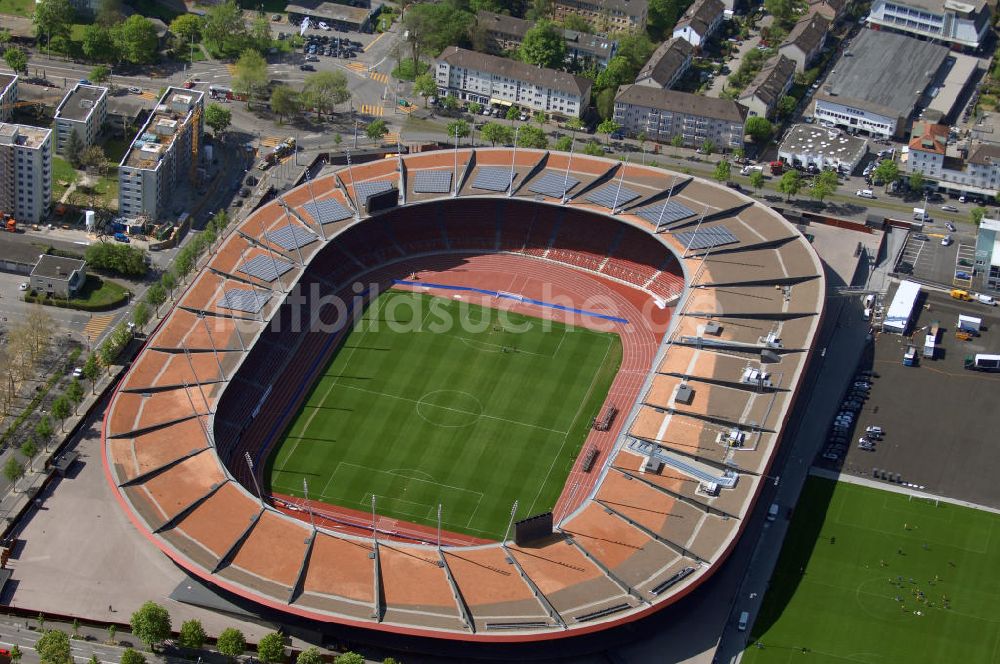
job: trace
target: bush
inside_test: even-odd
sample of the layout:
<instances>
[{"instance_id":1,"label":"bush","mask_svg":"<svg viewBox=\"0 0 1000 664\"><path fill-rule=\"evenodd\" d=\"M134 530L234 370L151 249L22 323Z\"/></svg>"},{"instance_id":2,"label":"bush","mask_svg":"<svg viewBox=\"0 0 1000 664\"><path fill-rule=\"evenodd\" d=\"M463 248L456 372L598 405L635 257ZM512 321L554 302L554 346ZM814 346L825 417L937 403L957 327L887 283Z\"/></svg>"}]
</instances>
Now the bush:
<instances>
[{"instance_id":1,"label":"bush","mask_svg":"<svg viewBox=\"0 0 1000 664\"><path fill-rule=\"evenodd\" d=\"M416 67L412 58L401 59L399 66L392 71L392 76L397 79L409 81L414 81L417 76L426 72L430 69L430 64L420 61Z\"/></svg>"},{"instance_id":2,"label":"bush","mask_svg":"<svg viewBox=\"0 0 1000 664\"><path fill-rule=\"evenodd\" d=\"M75 297L69 299L57 297L50 297L46 294L30 291L24 294L24 301L45 305L91 312L101 312L117 308L127 302L129 295L129 291L115 283L103 280L94 275L87 275L85 284Z\"/></svg>"},{"instance_id":3,"label":"bush","mask_svg":"<svg viewBox=\"0 0 1000 664\"><path fill-rule=\"evenodd\" d=\"M146 256L145 252L125 244L106 242L98 242L88 247L85 253L85 259L90 268L109 271L128 277L140 277L145 275L147 271Z\"/></svg>"}]
</instances>

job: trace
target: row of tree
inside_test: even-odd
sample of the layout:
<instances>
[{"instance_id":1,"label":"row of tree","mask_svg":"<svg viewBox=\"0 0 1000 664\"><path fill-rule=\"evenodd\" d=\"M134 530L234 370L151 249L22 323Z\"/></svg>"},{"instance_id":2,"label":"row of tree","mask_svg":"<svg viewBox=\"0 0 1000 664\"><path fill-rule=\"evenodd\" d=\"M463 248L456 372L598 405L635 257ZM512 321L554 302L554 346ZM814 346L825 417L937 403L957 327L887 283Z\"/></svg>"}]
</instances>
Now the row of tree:
<instances>
[{"instance_id":1,"label":"row of tree","mask_svg":"<svg viewBox=\"0 0 1000 664\"><path fill-rule=\"evenodd\" d=\"M84 256L88 267L109 272L113 272L126 277L141 277L145 275L148 269L146 252L126 244L107 242L96 242L87 247Z\"/></svg>"}]
</instances>

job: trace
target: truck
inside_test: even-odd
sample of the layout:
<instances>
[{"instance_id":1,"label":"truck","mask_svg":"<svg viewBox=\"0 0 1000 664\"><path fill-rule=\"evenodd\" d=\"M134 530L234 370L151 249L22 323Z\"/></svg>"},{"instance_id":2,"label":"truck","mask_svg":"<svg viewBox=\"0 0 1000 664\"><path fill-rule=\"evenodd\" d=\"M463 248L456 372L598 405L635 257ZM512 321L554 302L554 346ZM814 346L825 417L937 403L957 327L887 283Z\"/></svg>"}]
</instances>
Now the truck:
<instances>
[{"instance_id":1,"label":"truck","mask_svg":"<svg viewBox=\"0 0 1000 664\"><path fill-rule=\"evenodd\" d=\"M1000 355L977 354L965 357L964 365L965 369L989 372L996 372L1000 371Z\"/></svg>"},{"instance_id":2,"label":"truck","mask_svg":"<svg viewBox=\"0 0 1000 664\"><path fill-rule=\"evenodd\" d=\"M4 229L6 232L17 233L17 225L16 220L12 217L8 217L4 224Z\"/></svg>"},{"instance_id":3,"label":"truck","mask_svg":"<svg viewBox=\"0 0 1000 664\"><path fill-rule=\"evenodd\" d=\"M961 289L952 289L950 292L950 296L955 299L962 301L972 301L973 297L971 296L969 292Z\"/></svg>"},{"instance_id":4,"label":"truck","mask_svg":"<svg viewBox=\"0 0 1000 664\"><path fill-rule=\"evenodd\" d=\"M923 357L930 359L933 359L935 355L937 338L935 334L926 334L923 350Z\"/></svg>"},{"instance_id":5,"label":"truck","mask_svg":"<svg viewBox=\"0 0 1000 664\"><path fill-rule=\"evenodd\" d=\"M958 322L957 329L971 334L974 336L978 336L981 330L982 324L982 319L977 317L960 314L958 318Z\"/></svg>"},{"instance_id":6,"label":"truck","mask_svg":"<svg viewBox=\"0 0 1000 664\"><path fill-rule=\"evenodd\" d=\"M924 222L929 221L930 217L924 208L913 208L913 219L917 221Z\"/></svg>"},{"instance_id":7,"label":"truck","mask_svg":"<svg viewBox=\"0 0 1000 664\"><path fill-rule=\"evenodd\" d=\"M759 172L763 174L764 168L762 165L747 165L742 167L741 172L742 175L746 176L750 175L754 172Z\"/></svg>"},{"instance_id":8,"label":"truck","mask_svg":"<svg viewBox=\"0 0 1000 664\"><path fill-rule=\"evenodd\" d=\"M773 161L769 164L771 175L778 175L782 174L784 167L784 162L780 161Z\"/></svg>"},{"instance_id":9,"label":"truck","mask_svg":"<svg viewBox=\"0 0 1000 664\"><path fill-rule=\"evenodd\" d=\"M906 366L914 367L918 365L918 358L915 346L908 345L903 357L902 364Z\"/></svg>"}]
</instances>

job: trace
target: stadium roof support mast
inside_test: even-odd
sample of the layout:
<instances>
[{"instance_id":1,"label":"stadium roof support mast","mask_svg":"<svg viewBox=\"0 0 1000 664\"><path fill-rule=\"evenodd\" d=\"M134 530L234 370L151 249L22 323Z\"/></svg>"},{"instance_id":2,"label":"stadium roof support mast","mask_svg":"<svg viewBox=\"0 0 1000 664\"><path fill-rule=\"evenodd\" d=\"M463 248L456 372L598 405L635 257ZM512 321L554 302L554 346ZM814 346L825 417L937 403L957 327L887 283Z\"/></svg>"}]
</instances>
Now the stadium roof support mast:
<instances>
[{"instance_id":1,"label":"stadium roof support mast","mask_svg":"<svg viewBox=\"0 0 1000 664\"><path fill-rule=\"evenodd\" d=\"M569 156L565 173L563 188L561 196L561 203L564 204L568 201L567 191L568 187L568 181L571 169L572 162L575 144L571 144L571 149Z\"/></svg>"},{"instance_id":2,"label":"stadium roof support mast","mask_svg":"<svg viewBox=\"0 0 1000 664\"><path fill-rule=\"evenodd\" d=\"M504 536L501 541L501 544L505 545L511 529L515 516L518 506L518 502L519 501L515 500L512 506L509 522Z\"/></svg>"},{"instance_id":3,"label":"stadium roof support mast","mask_svg":"<svg viewBox=\"0 0 1000 664\"><path fill-rule=\"evenodd\" d=\"M520 126L515 129L514 144L512 154L512 159L509 185L507 191L507 197L512 197L514 189L513 185L515 173L516 155L519 132Z\"/></svg>"},{"instance_id":4,"label":"stadium roof support mast","mask_svg":"<svg viewBox=\"0 0 1000 664\"><path fill-rule=\"evenodd\" d=\"M453 177L454 183L452 197L458 197L458 151L459 141L458 130L455 133L454 162L454 172Z\"/></svg>"},{"instance_id":5,"label":"stadium roof support mast","mask_svg":"<svg viewBox=\"0 0 1000 664\"><path fill-rule=\"evenodd\" d=\"M357 199L357 184L354 178L353 172L353 168L349 149L345 151L346 159L351 180L351 186L354 190L355 194L354 199L355 215L354 213L355 220L360 220L360 203Z\"/></svg>"},{"instance_id":6,"label":"stadium roof support mast","mask_svg":"<svg viewBox=\"0 0 1000 664\"><path fill-rule=\"evenodd\" d=\"M185 342L182 346L184 354L194 379L206 408L206 413L211 414L212 412L211 407L199 378L194 367L189 348ZM224 373L222 376L223 380L225 379Z\"/></svg>"},{"instance_id":7,"label":"stadium roof support mast","mask_svg":"<svg viewBox=\"0 0 1000 664\"><path fill-rule=\"evenodd\" d=\"M676 176L672 176L671 179L670 187L668 191L667 197L663 204L662 204L660 212L658 216L656 227L657 231L661 230L662 224L662 218L668 204L673 191L674 185L675 187Z\"/></svg>"},{"instance_id":8,"label":"stadium roof support mast","mask_svg":"<svg viewBox=\"0 0 1000 664\"><path fill-rule=\"evenodd\" d=\"M376 495L373 491L371 499L372 528L372 539L373 551L377 549L376 505Z\"/></svg>"},{"instance_id":9,"label":"stadium roof support mast","mask_svg":"<svg viewBox=\"0 0 1000 664\"><path fill-rule=\"evenodd\" d=\"M708 211L708 205L706 204L703 211L687 244L681 257L685 259L688 257L688 253L694 241Z\"/></svg>"},{"instance_id":10,"label":"stadium roof support mast","mask_svg":"<svg viewBox=\"0 0 1000 664\"><path fill-rule=\"evenodd\" d=\"M316 214L319 215L318 209L319 210L312 186L312 174L311 169L307 169L305 174L307 187L310 195L311 201L313 205L313 209L316 210ZM321 236L325 243L327 239L321 218L317 220L317 224L320 230Z\"/></svg>"},{"instance_id":11,"label":"stadium roof support mast","mask_svg":"<svg viewBox=\"0 0 1000 664\"><path fill-rule=\"evenodd\" d=\"M295 236L294 229L292 225L288 207L284 201L279 195L278 200L285 212L286 223L288 228L292 231L293 239ZM297 238L295 238L295 248L298 256L300 267L305 265L300 246Z\"/></svg>"},{"instance_id":12,"label":"stadium roof support mast","mask_svg":"<svg viewBox=\"0 0 1000 664\"><path fill-rule=\"evenodd\" d=\"M618 186L616 190L615 198L611 210L612 214L618 214L618 202L623 183L624 176L628 163L628 159L626 156L626 161L621 167L621 169Z\"/></svg>"},{"instance_id":13,"label":"stadium roof support mast","mask_svg":"<svg viewBox=\"0 0 1000 664\"><path fill-rule=\"evenodd\" d=\"M190 395L189 386L185 380L184 382L184 390L196 419L198 421L199 425L202 430L208 444L211 448L215 449L215 442L205 424L202 420L201 414L199 414L193 400Z\"/></svg>"},{"instance_id":14,"label":"stadium roof support mast","mask_svg":"<svg viewBox=\"0 0 1000 664\"><path fill-rule=\"evenodd\" d=\"M308 497L308 489L307 478L303 477L303 488L304 496L306 503L306 507L309 513L311 526L315 534L316 531L316 527L313 510L311 503Z\"/></svg>"},{"instance_id":15,"label":"stadium roof support mast","mask_svg":"<svg viewBox=\"0 0 1000 664\"><path fill-rule=\"evenodd\" d=\"M258 481L254 472L254 463L248 450L244 454L247 465L261 504L264 509L265 505Z\"/></svg>"},{"instance_id":16,"label":"stadium roof support mast","mask_svg":"<svg viewBox=\"0 0 1000 664\"><path fill-rule=\"evenodd\" d=\"M277 267L277 263L270 245L266 243L266 234L259 216L258 217L258 226L260 234L260 238L269 257L273 268L275 272L275 276L278 286L282 293L286 292L281 277L281 275Z\"/></svg>"},{"instance_id":17,"label":"stadium roof support mast","mask_svg":"<svg viewBox=\"0 0 1000 664\"><path fill-rule=\"evenodd\" d=\"M211 345L214 357L217 363L221 376L225 379L225 374L221 362L217 348L214 342L214 338L212 334L211 329L207 324L206 318L202 315L202 322ZM235 318L233 319L234 329L239 329ZM241 345L243 343L241 338L238 333Z\"/></svg>"}]
</instances>

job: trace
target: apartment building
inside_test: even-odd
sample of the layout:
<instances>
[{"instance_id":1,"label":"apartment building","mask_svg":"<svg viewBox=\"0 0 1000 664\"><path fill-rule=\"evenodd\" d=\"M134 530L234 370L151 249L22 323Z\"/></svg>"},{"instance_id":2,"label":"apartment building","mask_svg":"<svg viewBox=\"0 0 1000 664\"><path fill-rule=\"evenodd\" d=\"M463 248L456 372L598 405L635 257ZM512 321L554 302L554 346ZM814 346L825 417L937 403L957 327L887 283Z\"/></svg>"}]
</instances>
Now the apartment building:
<instances>
[{"instance_id":1,"label":"apartment building","mask_svg":"<svg viewBox=\"0 0 1000 664\"><path fill-rule=\"evenodd\" d=\"M987 38L991 23L991 6L984 0L965 2L954 0L874 0L866 20L870 26L909 34L969 50L979 49Z\"/></svg>"},{"instance_id":2,"label":"apartment building","mask_svg":"<svg viewBox=\"0 0 1000 664\"><path fill-rule=\"evenodd\" d=\"M553 0L552 9L555 20L560 21L570 14L579 16L586 20L597 32L606 34L617 31L639 32L645 28L648 14L648 0Z\"/></svg>"},{"instance_id":3,"label":"apartment building","mask_svg":"<svg viewBox=\"0 0 1000 664\"><path fill-rule=\"evenodd\" d=\"M962 194L970 194L992 198L1000 191L1000 145L993 143L974 141L965 152L948 143L949 130L947 126L917 121L913 127L907 149L901 160L904 172L919 173L936 184L938 190Z\"/></svg>"},{"instance_id":4,"label":"apartment building","mask_svg":"<svg viewBox=\"0 0 1000 664\"><path fill-rule=\"evenodd\" d=\"M758 73L751 83L743 91L738 99L739 103L747 107L749 115L770 118L774 115L779 100L788 93L794 81L795 67L795 62L783 55L779 54L770 59Z\"/></svg>"},{"instance_id":5,"label":"apartment building","mask_svg":"<svg viewBox=\"0 0 1000 664\"><path fill-rule=\"evenodd\" d=\"M200 149L204 124L203 115L203 93L196 90L169 87L125 154L119 167L119 213L130 219L144 214L153 219L161 219L173 213L170 204L177 185L192 176Z\"/></svg>"},{"instance_id":6,"label":"apartment building","mask_svg":"<svg viewBox=\"0 0 1000 664\"><path fill-rule=\"evenodd\" d=\"M78 83L67 94L57 108L55 116L56 150L57 154L64 154L71 134L76 133L84 148L93 145L107 118L107 104L108 88Z\"/></svg>"},{"instance_id":7,"label":"apartment building","mask_svg":"<svg viewBox=\"0 0 1000 664\"><path fill-rule=\"evenodd\" d=\"M725 4L720 0L695 0L676 24L673 30L672 37L677 38L683 38L696 48L701 48L719 28L724 18Z\"/></svg>"},{"instance_id":8,"label":"apartment building","mask_svg":"<svg viewBox=\"0 0 1000 664\"><path fill-rule=\"evenodd\" d=\"M493 54L500 54L518 49L522 43L527 32L534 26L534 22L510 16L480 10L477 14L477 26L485 38L484 48ZM604 69L617 50L617 42L604 36L585 33L566 29L562 31L566 46L566 64L583 68L595 66Z\"/></svg>"},{"instance_id":9,"label":"apartment building","mask_svg":"<svg viewBox=\"0 0 1000 664\"><path fill-rule=\"evenodd\" d=\"M460 99L489 105L514 106L569 117L580 117L590 102L591 81L565 72L538 67L509 59L450 46L441 53L435 64L436 81L441 95L453 94Z\"/></svg>"},{"instance_id":10,"label":"apartment building","mask_svg":"<svg viewBox=\"0 0 1000 664\"><path fill-rule=\"evenodd\" d=\"M805 17L798 22L789 33L786 39L779 47L778 52L794 61L796 65L796 71L802 73L810 67L822 51L826 43L826 38L832 22L821 14L817 13Z\"/></svg>"},{"instance_id":11,"label":"apartment building","mask_svg":"<svg viewBox=\"0 0 1000 664\"><path fill-rule=\"evenodd\" d=\"M633 84L620 87L615 100L614 120L632 135L642 132L651 140L659 142L671 142L675 136L681 136L685 146L700 147L706 140L712 142L719 150L730 150L744 146L744 126L747 115L746 108L733 101Z\"/></svg>"},{"instance_id":12,"label":"apartment building","mask_svg":"<svg viewBox=\"0 0 1000 664\"><path fill-rule=\"evenodd\" d=\"M635 84L665 89L671 89L689 68L692 62L694 47L685 39L676 37L660 44L640 71L635 80Z\"/></svg>"},{"instance_id":13,"label":"apartment building","mask_svg":"<svg viewBox=\"0 0 1000 664\"><path fill-rule=\"evenodd\" d=\"M9 122L14 109L13 106L18 100L18 76L10 74L0 73L0 122Z\"/></svg>"},{"instance_id":14,"label":"apartment building","mask_svg":"<svg viewBox=\"0 0 1000 664\"><path fill-rule=\"evenodd\" d=\"M21 223L39 223L48 216L51 193L51 134L52 130L10 123L0 123L0 211L13 215Z\"/></svg>"}]
</instances>

